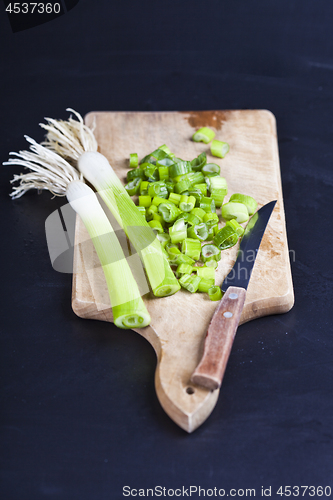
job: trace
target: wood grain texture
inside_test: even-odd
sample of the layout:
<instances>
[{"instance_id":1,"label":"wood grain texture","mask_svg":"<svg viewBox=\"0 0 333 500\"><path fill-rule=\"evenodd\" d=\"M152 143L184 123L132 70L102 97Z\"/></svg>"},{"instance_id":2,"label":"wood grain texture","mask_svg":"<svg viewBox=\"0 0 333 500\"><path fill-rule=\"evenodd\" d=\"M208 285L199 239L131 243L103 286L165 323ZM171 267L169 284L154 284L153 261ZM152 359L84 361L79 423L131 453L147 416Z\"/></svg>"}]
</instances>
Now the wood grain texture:
<instances>
[{"instance_id":1,"label":"wood grain texture","mask_svg":"<svg viewBox=\"0 0 333 500\"><path fill-rule=\"evenodd\" d=\"M229 287L217 307L208 328L205 340L203 356L198 366L191 377L191 381L210 390L215 390L220 388L230 354L233 342L239 323L246 297L246 289L237 287Z\"/></svg>"},{"instance_id":2,"label":"wood grain texture","mask_svg":"<svg viewBox=\"0 0 333 500\"><path fill-rule=\"evenodd\" d=\"M243 110L239 111L170 112L93 112L86 115L86 124L95 126L95 133L99 146L99 151L107 157L120 178L124 182L128 167L129 153L138 152L139 159L165 142L178 157L190 160L205 150L209 162L218 162L221 167L221 175L227 178L229 192L226 200L235 192L252 195L258 201L259 207L274 199L278 200L263 238L253 271L240 324L261 316L286 312L292 307L294 299L286 234L277 143L275 117L267 110ZM157 361L155 380L157 394L163 408L176 423L188 432L192 432L208 417L217 401L219 391L211 391L191 384L190 379L202 356L203 342L217 303L211 302L206 294L193 294L182 290L174 296L158 299L149 294L143 297L152 319L151 326L136 331L146 338L156 351ZM112 322L112 314L105 279L92 246L87 241L87 234L82 223L78 217L76 228L72 304L74 312L81 317ZM230 143L230 153L222 160L211 157L208 146L190 140L196 128L207 125L216 130L216 138ZM223 252L216 276L216 284L220 285L234 264L237 253L237 246Z\"/></svg>"}]
</instances>

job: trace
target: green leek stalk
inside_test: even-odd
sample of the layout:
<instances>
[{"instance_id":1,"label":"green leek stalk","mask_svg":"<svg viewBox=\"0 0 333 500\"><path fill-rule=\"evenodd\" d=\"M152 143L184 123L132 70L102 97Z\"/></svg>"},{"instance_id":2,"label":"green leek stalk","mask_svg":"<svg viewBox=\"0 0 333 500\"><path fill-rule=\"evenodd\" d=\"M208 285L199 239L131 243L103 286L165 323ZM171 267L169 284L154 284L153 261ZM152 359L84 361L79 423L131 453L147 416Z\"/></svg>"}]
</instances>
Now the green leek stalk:
<instances>
[{"instance_id":1,"label":"green leek stalk","mask_svg":"<svg viewBox=\"0 0 333 500\"><path fill-rule=\"evenodd\" d=\"M171 269L168 262L163 253L160 243L152 229L143 218L138 209L124 188L121 182L113 170L108 161L103 155L97 152L85 152L80 157L78 161L78 167L80 171L89 182L94 186L121 227L122 227L138 253L142 261L154 295L158 297L172 295L181 288Z\"/></svg>"},{"instance_id":2,"label":"green leek stalk","mask_svg":"<svg viewBox=\"0 0 333 500\"><path fill-rule=\"evenodd\" d=\"M73 181L68 184L66 192L67 199L72 207L82 220L92 240L103 269L109 293L115 325L121 328L141 328L150 324L150 316L144 304L136 282L133 276L120 244L111 225L96 196L90 187L80 181Z\"/></svg>"}]
</instances>

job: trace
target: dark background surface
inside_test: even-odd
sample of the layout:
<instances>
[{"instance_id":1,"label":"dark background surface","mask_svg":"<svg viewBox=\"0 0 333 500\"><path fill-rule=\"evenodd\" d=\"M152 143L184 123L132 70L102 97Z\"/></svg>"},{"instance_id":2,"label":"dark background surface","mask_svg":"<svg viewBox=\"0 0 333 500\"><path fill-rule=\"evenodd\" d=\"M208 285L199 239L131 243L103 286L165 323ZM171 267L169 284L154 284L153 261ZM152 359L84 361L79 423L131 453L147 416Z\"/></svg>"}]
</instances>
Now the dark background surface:
<instances>
[{"instance_id":1,"label":"dark background surface","mask_svg":"<svg viewBox=\"0 0 333 500\"><path fill-rule=\"evenodd\" d=\"M45 193L40 196L32 192L13 202L8 197L13 168L1 167L1 370L2 407L1 418L1 497L5 500L105 500L122 498L122 487L146 488L158 485L168 488L196 485L205 488L258 488L272 486L272 498L282 498L274 493L280 485L333 485L332 312L332 192L333 40L331 36L333 3L329 1L274 0L244 1L104 1L81 0L73 10L53 21L13 35L2 4L0 10L1 56L1 161L8 159L8 152L26 148L24 133L42 141L43 133L38 124L45 116L67 118L66 107L70 106L84 114L93 110L186 110L268 108L277 118L282 178L289 244L296 257L292 265L296 304L288 314L260 319L239 327L217 406L207 421L190 436L171 421L159 405L154 388L155 355L150 345L136 333L121 331L109 324L78 319L70 309L71 276L54 272L49 261L44 228L45 218L64 202Z\"/></svg>"}]
</instances>

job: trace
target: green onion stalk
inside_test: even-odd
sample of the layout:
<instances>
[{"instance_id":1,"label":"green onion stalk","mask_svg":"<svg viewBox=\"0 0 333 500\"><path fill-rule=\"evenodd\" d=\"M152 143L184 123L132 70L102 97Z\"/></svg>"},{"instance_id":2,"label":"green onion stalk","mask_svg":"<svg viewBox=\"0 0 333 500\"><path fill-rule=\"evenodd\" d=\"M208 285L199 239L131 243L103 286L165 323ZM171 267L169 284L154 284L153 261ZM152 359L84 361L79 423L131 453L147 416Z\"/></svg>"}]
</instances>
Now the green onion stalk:
<instances>
[{"instance_id":1,"label":"green onion stalk","mask_svg":"<svg viewBox=\"0 0 333 500\"><path fill-rule=\"evenodd\" d=\"M12 182L20 182L14 188L10 196L14 199L20 197L30 189L47 190L58 196L67 196L68 201L81 218L92 240L101 264L106 279L115 325L121 328L139 328L147 326L150 322L150 317L141 297L139 290L115 233L94 192L80 180L80 173L54 149L49 149L30 138L25 137L30 144L30 151L22 151L10 154L15 156L3 165L17 165L28 167L30 172L14 176ZM84 135L84 145L91 148L97 147L93 138L82 123L70 119L67 130L71 130L74 135ZM68 140L68 150L73 155L78 153L78 148L74 141ZM65 130L63 123L59 122L60 129ZM59 144L58 151L64 153Z\"/></svg>"}]
</instances>

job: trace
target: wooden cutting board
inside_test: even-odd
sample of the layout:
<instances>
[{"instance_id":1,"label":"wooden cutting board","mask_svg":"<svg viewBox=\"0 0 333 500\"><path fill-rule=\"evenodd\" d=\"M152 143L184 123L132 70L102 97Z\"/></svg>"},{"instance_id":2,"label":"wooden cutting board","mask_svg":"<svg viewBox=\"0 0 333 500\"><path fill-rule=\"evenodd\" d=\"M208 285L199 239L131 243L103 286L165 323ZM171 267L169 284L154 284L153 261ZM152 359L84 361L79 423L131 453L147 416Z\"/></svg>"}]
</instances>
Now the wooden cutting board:
<instances>
[{"instance_id":1,"label":"wooden cutting board","mask_svg":"<svg viewBox=\"0 0 333 500\"><path fill-rule=\"evenodd\" d=\"M120 178L124 182L128 170L129 154L135 152L141 158L164 143L179 157L189 161L205 150L209 161L221 165L221 175L227 179L229 192L225 202L235 192L252 195L258 202L259 207L274 199L278 200L264 236L253 271L241 320L243 323L262 316L286 312L293 306L294 298L286 234L275 119L271 112L264 110L241 110L235 111L155 112L91 112L84 119L89 126L95 125L94 131L101 153L105 155ZM147 339L155 349L157 357L155 380L157 395L162 406L169 416L186 431L191 432L204 422L216 404L219 391L210 391L190 383L190 378L201 357L206 330L217 304L209 300L207 294L192 294L182 290L173 296L155 299L151 294L145 295L144 300L152 319L150 327L135 330ZM92 245L87 244L88 236L81 221L77 217L75 239L72 308L79 317L113 322L105 279ZM223 160L211 156L209 146L191 141L194 131L203 126L208 126L216 131L216 138L229 143L230 151ZM220 284L235 262L238 246L223 252L216 276L216 284Z\"/></svg>"}]
</instances>

